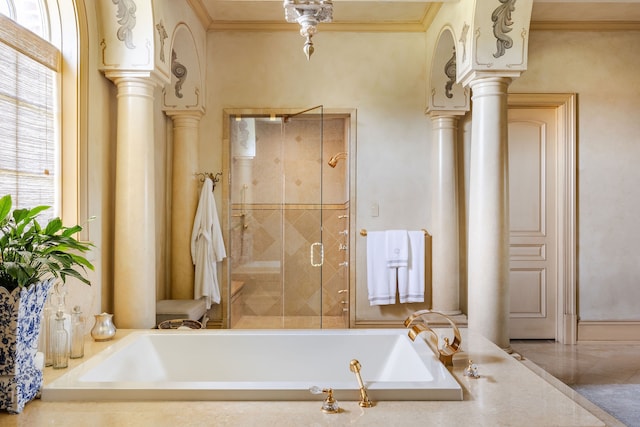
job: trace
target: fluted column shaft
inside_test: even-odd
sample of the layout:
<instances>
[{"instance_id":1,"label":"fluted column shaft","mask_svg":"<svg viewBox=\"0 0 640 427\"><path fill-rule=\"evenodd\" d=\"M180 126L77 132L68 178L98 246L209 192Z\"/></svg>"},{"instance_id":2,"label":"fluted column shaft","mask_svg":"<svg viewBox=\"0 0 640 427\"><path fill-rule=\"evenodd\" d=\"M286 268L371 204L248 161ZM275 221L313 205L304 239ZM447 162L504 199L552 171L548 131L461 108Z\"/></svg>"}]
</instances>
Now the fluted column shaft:
<instances>
[{"instance_id":1,"label":"fluted column shaft","mask_svg":"<svg viewBox=\"0 0 640 427\"><path fill-rule=\"evenodd\" d=\"M152 328L155 324L156 284L155 193L154 170L154 131L153 120L154 90L155 82L147 76L140 76L135 73L105 73L117 85L117 133L115 199L114 274L114 322L118 328Z\"/></svg>"},{"instance_id":2,"label":"fluted column shaft","mask_svg":"<svg viewBox=\"0 0 640 427\"><path fill-rule=\"evenodd\" d=\"M433 174L434 184L432 202L432 308L437 311L452 315L460 313L459 304L459 254L458 215L456 165L457 117L452 115L433 115L431 119L435 138Z\"/></svg>"},{"instance_id":3,"label":"fluted column shaft","mask_svg":"<svg viewBox=\"0 0 640 427\"><path fill-rule=\"evenodd\" d=\"M503 348L509 348L509 257L508 160L507 92L511 79L502 77L487 77L471 81L473 107L472 112L472 136L471 143L470 176L468 262L468 327L475 330Z\"/></svg>"},{"instance_id":4,"label":"fluted column shaft","mask_svg":"<svg viewBox=\"0 0 640 427\"><path fill-rule=\"evenodd\" d=\"M172 112L166 111L173 121L173 161L172 184L171 235L171 280L170 287L172 299L194 299L194 267L191 256L190 248L192 229L198 201L198 190L199 182L196 176L198 165L198 151L199 125L202 112Z\"/></svg>"}]
</instances>

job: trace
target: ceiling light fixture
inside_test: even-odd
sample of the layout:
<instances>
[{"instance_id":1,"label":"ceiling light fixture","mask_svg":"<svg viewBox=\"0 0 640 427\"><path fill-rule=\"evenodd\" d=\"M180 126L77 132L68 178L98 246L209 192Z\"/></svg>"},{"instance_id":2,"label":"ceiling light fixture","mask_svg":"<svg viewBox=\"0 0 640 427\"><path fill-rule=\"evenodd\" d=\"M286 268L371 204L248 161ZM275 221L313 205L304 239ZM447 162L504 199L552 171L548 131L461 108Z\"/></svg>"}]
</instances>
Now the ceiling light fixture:
<instances>
[{"instance_id":1,"label":"ceiling light fixture","mask_svg":"<svg viewBox=\"0 0 640 427\"><path fill-rule=\"evenodd\" d=\"M317 24L323 22L332 22L333 5L331 0L284 0L283 5L287 22L291 23L296 22L300 25L300 34L306 38L305 44L303 49L308 60L314 51L313 43L311 40L317 31Z\"/></svg>"}]
</instances>

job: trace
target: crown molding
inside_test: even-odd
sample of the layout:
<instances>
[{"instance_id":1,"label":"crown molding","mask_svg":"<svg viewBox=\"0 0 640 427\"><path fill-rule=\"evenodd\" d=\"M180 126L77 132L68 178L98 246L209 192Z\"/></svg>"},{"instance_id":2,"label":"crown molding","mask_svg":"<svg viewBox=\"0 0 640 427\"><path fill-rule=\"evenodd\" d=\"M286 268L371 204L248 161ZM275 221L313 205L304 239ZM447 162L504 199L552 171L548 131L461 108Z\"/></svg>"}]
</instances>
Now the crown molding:
<instances>
[{"instance_id":1,"label":"crown molding","mask_svg":"<svg viewBox=\"0 0 640 427\"><path fill-rule=\"evenodd\" d=\"M442 3L434 3L428 8L427 9L425 15L422 20L422 25L424 28L425 33L426 31L431 25L435 19L442 5Z\"/></svg>"},{"instance_id":2,"label":"crown molding","mask_svg":"<svg viewBox=\"0 0 640 427\"><path fill-rule=\"evenodd\" d=\"M434 3L426 9L425 14L420 21L386 22L363 23L359 22L333 22L329 24L320 24L319 28L324 32L426 32L433 22L441 7L442 3ZM205 29L212 32L229 31L255 32L262 31L298 31L298 26L284 21L280 22L270 21L217 21L212 18L201 0L186 0ZM534 21L530 23L530 31L599 31L603 32L618 31L640 31L640 21L569 21L565 20L553 21Z\"/></svg>"},{"instance_id":3,"label":"crown molding","mask_svg":"<svg viewBox=\"0 0 640 427\"><path fill-rule=\"evenodd\" d=\"M530 31L597 31L601 32L620 31L640 31L640 21L532 21L530 25Z\"/></svg>"},{"instance_id":4,"label":"crown molding","mask_svg":"<svg viewBox=\"0 0 640 427\"><path fill-rule=\"evenodd\" d=\"M318 29L322 32L425 32L426 28L423 22L376 23L361 23L339 22L334 22L326 24L319 24ZM207 28L209 32L232 31L252 32L267 31L299 31L299 27L296 23L278 22L262 22L258 21L252 22L228 21L212 21Z\"/></svg>"},{"instance_id":5,"label":"crown molding","mask_svg":"<svg viewBox=\"0 0 640 427\"><path fill-rule=\"evenodd\" d=\"M205 29L209 28L212 22L212 18L210 17L206 8L202 2L202 0L187 0L187 2Z\"/></svg>"},{"instance_id":6,"label":"crown molding","mask_svg":"<svg viewBox=\"0 0 640 427\"><path fill-rule=\"evenodd\" d=\"M346 21L338 22L332 22L329 24L319 24L319 29L324 32L426 32L434 20L441 7L441 3L434 3L426 8L424 16L418 21L384 22L350 22ZM242 31L246 32L263 31L299 31L298 25L285 22L265 21L255 21L251 22L243 21L217 21L211 18L208 13L201 0L187 0L205 28L209 31L213 32L226 31Z\"/></svg>"}]
</instances>

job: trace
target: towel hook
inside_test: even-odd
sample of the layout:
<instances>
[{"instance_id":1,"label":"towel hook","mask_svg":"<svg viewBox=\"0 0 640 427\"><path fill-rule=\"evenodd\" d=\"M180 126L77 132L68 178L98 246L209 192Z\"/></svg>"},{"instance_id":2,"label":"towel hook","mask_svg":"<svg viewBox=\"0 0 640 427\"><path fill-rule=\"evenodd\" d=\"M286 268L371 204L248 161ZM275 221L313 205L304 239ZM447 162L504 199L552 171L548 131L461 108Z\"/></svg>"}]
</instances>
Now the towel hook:
<instances>
[{"instance_id":1,"label":"towel hook","mask_svg":"<svg viewBox=\"0 0 640 427\"><path fill-rule=\"evenodd\" d=\"M222 176L222 172L215 173L215 174L211 172L201 172L195 174L200 178L200 182L205 182L206 178L210 178L212 180L213 186L213 190L215 190L216 183L220 182L219 181Z\"/></svg>"}]
</instances>

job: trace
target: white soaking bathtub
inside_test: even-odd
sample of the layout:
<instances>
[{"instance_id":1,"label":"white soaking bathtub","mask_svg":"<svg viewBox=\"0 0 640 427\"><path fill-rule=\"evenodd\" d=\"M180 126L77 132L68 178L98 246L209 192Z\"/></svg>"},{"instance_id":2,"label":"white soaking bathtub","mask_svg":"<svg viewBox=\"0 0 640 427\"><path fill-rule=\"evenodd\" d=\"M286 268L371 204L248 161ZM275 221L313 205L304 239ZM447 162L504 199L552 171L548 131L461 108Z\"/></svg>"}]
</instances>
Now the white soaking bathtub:
<instances>
[{"instance_id":1,"label":"white soaking bathtub","mask_svg":"<svg viewBox=\"0 0 640 427\"><path fill-rule=\"evenodd\" d=\"M349 370L351 359L357 359L361 364L361 375L371 401L396 400L462 400L462 388L423 340L410 341L406 329L347 329L340 330L136 330L45 386L41 398L46 401L155 400L318 400L323 397L309 393L311 387L332 388L337 400L360 400L359 387L354 373Z\"/></svg>"}]
</instances>

